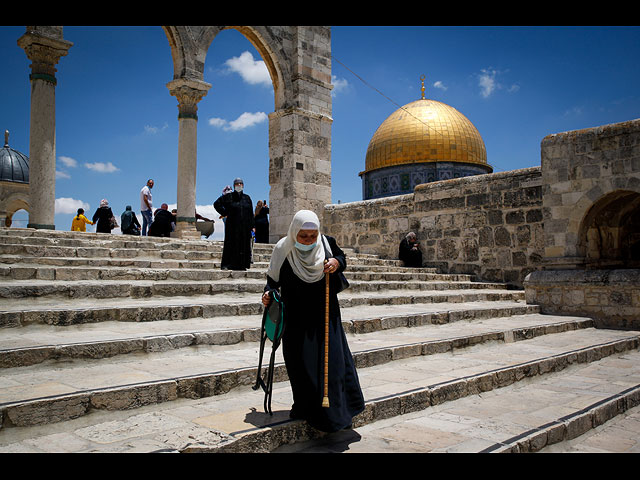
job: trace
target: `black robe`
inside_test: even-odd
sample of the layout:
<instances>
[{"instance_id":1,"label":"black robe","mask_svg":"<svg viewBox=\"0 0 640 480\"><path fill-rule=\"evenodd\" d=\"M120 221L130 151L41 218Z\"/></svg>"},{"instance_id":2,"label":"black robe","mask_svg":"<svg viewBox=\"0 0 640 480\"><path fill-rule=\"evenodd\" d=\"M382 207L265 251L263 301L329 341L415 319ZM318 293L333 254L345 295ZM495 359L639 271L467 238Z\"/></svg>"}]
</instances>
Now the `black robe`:
<instances>
[{"instance_id":1,"label":"black robe","mask_svg":"<svg viewBox=\"0 0 640 480\"><path fill-rule=\"evenodd\" d=\"M263 206L260 211L255 217L255 239L256 243L269 243L269 223L268 219L269 207Z\"/></svg>"},{"instance_id":2,"label":"black robe","mask_svg":"<svg viewBox=\"0 0 640 480\"><path fill-rule=\"evenodd\" d=\"M419 247L415 250L412 250L413 243L411 245L405 237L401 242L399 248L399 259L403 261L406 267L422 267L422 253Z\"/></svg>"},{"instance_id":3,"label":"black robe","mask_svg":"<svg viewBox=\"0 0 640 480\"><path fill-rule=\"evenodd\" d=\"M94 214L92 220L95 224L97 221L96 230L97 233L111 233L111 218L113 215L111 208L107 206L103 206L98 208Z\"/></svg>"},{"instance_id":4,"label":"black robe","mask_svg":"<svg viewBox=\"0 0 640 480\"><path fill-rule=\"evenodd\" d=\"M162 209L158 209L155 213L153 221L149 227L147 235L155 237L169 237L172 231L172 227L171 223L175 221L175 217L172 213L167 210Z\"/></svg>"},{"instance_id":5,"label":"black robe","mask_svg":"<svg viewBox=\"0 0 640 480\"><path fill-rule=\"evenodd\" d=\"M364 410L364 400L355 366L342 325L338 299L335 293L335 282L331 281L329 303L329 361L328 388L329 408L322 407L324 380L325 296L325 279L309 284L296 277L287 259L281 267L279 283L267 276L267 289L281 288L285 314L285 327L282 340L283 355L293 394L292 418L305 419L312 427L325 432L334 432L351 425L353 417ZM327 236L333 254L340 264L338 271L343 271L346 266L346 257L333 238ZM333 273L329 279L338 280Z\"/></svg>"},{"instance_id":6,"label":"black robe","mask_svg":"<svg viewBox=\"0 0 640 480\"><path fill-rule=\"evenodd\" d=\"M254 226L254 214L253 205L250 197L243 193L233 192L220 196L214 203L214 207L225 219L225 233L221 269L244 270L250 268L251 256L251 232Z\"/></svg>"}]
</instances>

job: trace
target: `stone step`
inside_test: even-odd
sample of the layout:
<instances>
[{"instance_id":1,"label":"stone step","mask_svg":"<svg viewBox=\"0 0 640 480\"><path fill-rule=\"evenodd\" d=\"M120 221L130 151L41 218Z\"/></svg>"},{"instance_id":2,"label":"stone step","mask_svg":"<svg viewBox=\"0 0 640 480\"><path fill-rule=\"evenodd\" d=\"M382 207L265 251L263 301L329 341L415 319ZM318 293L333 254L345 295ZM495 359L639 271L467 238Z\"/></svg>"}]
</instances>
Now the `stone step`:
<instances>
[{"instance_id":1,"label":"stone step","mask_svg":"<svg viewBox=\"0 0 640 480\"><path fill-rule=\"evenodd\" d=\"M189 263L182 267L143 267L111 265L99 266L43 266L36 263L24 262L5 265L0 264L0 281L23 280L118 280L122 279L141 280L163 280L174 279L197 280L219 280L225 278L259 278L266 279L267 264L242 272L238 271L220 270L219 265L208 268L190 268ZM348 279L367 281L431 281L435 280L450 281L471 281L474 276L463 274L441 274L429 272L402 270L404 271L389 272L382 268L377 271L371 271L360 269L353 271L348 268L345 274Z\"/></svg>"},{"instance_id":2,"label":"stone step","mask_svg":"<svg viewBox=\"0 0 640 480\"><path fill-rule=\"evenodd\" d=\"M102 258L82 257L25 257L17 255L0 255L0 264L4 267L0 279L25 279L18 277L26 275L30 277L34 274L28 272L15 274L6 269L14 266L28 268L57 267L121 267L151 269L220 269L220 260L200 260L149 258L122 258L106 257ZM347 274L352 271L381 272L417 274L436 274L439 269L430 267L410 268L389 264L370 265L365 262L352 262L352 258L348 257L348 267ZM266 261L257 261L252 264L250 270L256 270L265 273L270 263ZM50 279L53 273L35 273L37 278L45 277ZM474 275L461 274L457 275L472 279Z\"/></svg>"},{"instance_id":3,"label":"stone step","mask_svg":"<svg viewBox=\"0 0 640 480\"><path fill-rule=\"evenodd\" d=\"M246 343L240 346L201 346L156 353L132 354L109 359L56 362L47 370L41 365L8 369L3 372L1 408L3 423L0 433L0 451L42 451L48 448L75 451L208 451L231 452L271 451L287 443L304 440L316 435L305 423L287 419L291 396L280 358L272 405L275 412L273 416L262 413L263 392L251 390L256 371L257 344ZM462 322L395 329L384 333L348 334L366 401L366 410L354 419L354 430L394 417L421 412L431 413L465 399L472 400L476 411L480 413L483 398L509 387L534 386L582 368L609 361L618 366L609 370L600 385L607 384L605 395L617 388L619 393L629 388L623 373L637 376L639 332L590 329L586 320L535 314L482 320L480 325L475 322ZM500 430L507 440L515 436L508 426ZM528 400L526 394L519 407L526 409ZM560 379L556 384L567 386L573 382ZM590 398L604 391L594 388ZM492 439L492 446L503 441ZM559 404L569 407L564 398Z\"/></svg>"},{"instance_id":4,"label":"stone step","mask_svg":"<svg viewBox=\"0 0 640 480\"><path fill-rule=\"evenodd\" d=\"M626 339L600 335L603 331L588 329L541 337L493 348L486 343L457 352L435 354L429 357L411 357L358 370L366 401L366 410L354 419L353 430L330 435L320 435L300 422L286 421L286 402L281 402L280 416L267 424L241 429L235 424L236 429L221 430L227 435L215 445L185 441L179 452L250 452L339 451L341 437L365 439L360 450L352 443L348 444L355 452L378 453L474 452L491 453L536 451L543 446L577 437L592 428L640 404L638 332ZM285 395L286 391L279 391L273 395ZM318 446L327 445L323 451Z\"/></svg>"},{"instance_id":5,"label":"stone step","mask_svg":"<svg viewBox=\"0 0 640 480\"><path fill-rule=\"evenodd\" d=\"M117 247L130 246L134 247L160 245L172 248L188 250L199 249L222 246L223 241L199 239L200 240L161 237L133 236L117 234L107 234L91 232L77 232L54 230L38 230L1 227L0 232L0 243L14 243L60 245L104 245ZM273 244L257 243L258 247L266 249L273 249Z\"/></svg>"},{"instance_id":6,"label":"stone step","mask_svg":"<svg viewBox=\"0 0 640 480\"><path fill-rule=\"evenodd\" d=\"M640 435L640 384L638 368L640 357L639 351L627 351L586 364L574 365L531 382L522 382L491 391L465 397L446 403L372 422L355 429L274 448L275 453L489 453L637 453ZM205 447L194 446L192 451L210 451Z\"/></svg>"},{"instance_id":7,"label":"stone step","mask_svg":"<svg viewBox=\"0 0 640 480\"><path fill-rule=\"evenodd\" d=\"M128 322L105 321L101 323L79 325L75 328L54 328L48 325L34 324L11 330L5 330L0 338L0 368L32 365L46 361L88 358L94 359L139 352L155 352L201 345L228 345L251 341L259 341L260 327L262 318L260 314L186 319L182 321L158 320L151 330L147 324ZM440 325L460 321L481 321L485 319L539 313L539 307L515 302L472 302L463 304L404 305L391 308L383 306L375 307L343 308L341 312L345 333L368 333L396 328L407 328L426 325ZM583 323L592 327L592 322L588 320Z\"/></svg>"},{"instance_id":8,"label":"stone step","mask_svg":"<svg viewBox=\"0 0 640 480\"><path fill-rule=\"evenodd\" d=\"M28 297L28 303L9 298L0 298L0 327L13 327L43 324L60 326L109 321L130 322L156 322L162 320L176 320L225 316L262 314L262 306L259 293L254 292L250 293L229 291L223 295L200 295L164 297L158 296L133 298L129 296L117 297L109 297L103 293L99 297L83 296L75 298L50 296ZM341 308L369 306L382 306L393 308L403 305L411 305L478 302L524 301L524 291L483 289L467 290L415 290L411 291L397 290L382 290L373 295L367 291L356 292L349 289L339 295ZM100 293L98 284L95 289Z\"/></svg>"},{"instance_id":9,"label":"stone step","mask_svg":"<svg viewBox=\"0 0 640 480\"><path fill-rule=\"evenodd\" d=\"M0 245L0 253L3 263L9 263L5 260L11 260L17 257L22 258L67 258L106 259L113 258L121 260L125 259L154 261L163 260L189 260L212 261L218 266L222 255L221 251L200 251L164 250L155 248L141 249L123 249L79 247L49 247L37 245L30 246L20 245ZM355 255L347 255L347 261L349 265L357 265L403 267L402 261L390 259L365 259ZM272 253L254 253L252 257L253 262L268 265Z\"/></svg>"},{"instance_id":10,"label":"stone step","mask_svg":"<svg viewBox=\"0 0 640 480\"><path fill-rule=\"evenodd\" d=\"M222 242L122 236L118 235L0 228L0 328L0 350L0 451L146 452L157 451L183 452L330 451L336 447L330 436L320 435L303 422L288 420L291 393L279 350L272 416L263 413L263 392L251 390L257 370L259 330L262 312L260 298L273 245L255 244L253 267L245 272L220 271ZM366 434L361 451L375 452L380 444L406 451L531 451L578 434L640 401L639 332L596 329L593 319L540 314L540 307L524 303L524 292L493 283L474 282L472 275L440 275L435 268L407 269L400 262L346 250L351 288L340 294L341 313L368 406L354 421L354 434ZM455 417L455 425L443 428L443 419Z\"/></svg>"},{"instance_id":11,"label":"stone step","mask_svg":"<svg viewBox=\"0 0 640 480\"><path fill-rule=\"evenodd\" d=\"M214 383L224 376L228 382L241 382L257 360L257 342L244 342L239 345L209 345L199 344L191 348L175 349L158 352L125 355L94 360L54 362L50 364L13 368L3 370L3 379L11 386L0 393L0 405L34 402L39 399L49 403L57 401L59 397L72 404L82 392L117 388L121 390L130 389L132 379L137 379L137 389L142 391L166 388L167 377L171 379L197 378L202 382L205 378ZM534 327L548 324L548 316L541 320L539 315L484 321L476 332L469 334L469 326L463 329L459 323L439 325L440 337L438 341L433 341L434 329L430 325L402 329L391 335L381 335L377 332L357 335L349 334L349 341L358 369L387 363L399 359L444 352L484 342L526 337L513 332L517 323L517 330L534 331ZM284 379L286 375L280 362L277 377ZM510 333L505 335L505 322L511 325ZM534 320L526 323L522 318ZM19 424L14 416L13 424ZM159 388L156 382L162 382Z\"/></svg>"},{"instance_id":12,"label":"stone step","mask_svg":"<svg viewBox=\"0 0 640 480\"><path fill-rule=\"evenodd\" d=\"M224 278L213 280L202 280L188 279L188 274L183 278L171 278L162 281L159 277L142 280L133 280L121 279L114 275L114 279L53 281L43 280L24 280L8 282L0 282L0 298L11 299L42 297L54 297L62 299L93 298L146 298L154 296L165 297L201 295L216 295L230 293L262 293L267 282L263 279L231 274ZM507 285L499 283L458 281L439 281L435 280L423 281L364 281L352 280L349 287L350 293L390 291L397 290L406 292L450 290L507 290ZM105 276L110 274L105 271Z\"/></svg>"},{"instance_id":13,"label":"stone step","mask_svg":"<svg viewBox=\"0 0 640 480\"><path fill-rule=\"evenodd\" d=\"M592 420L593 427L580 435L574 436L567 435L565 439L554 442L549 442L537 452L545 453L640 453L640 406L635 406L631 398L634 390L630 390L618 395L608 402L598 402L594 407L584 409L584 413L588 414ZM599 417L605 412L607 413L606 422L600 424ZM574 415L574 422L582 420L582 414ZM529 439L529 446L537 447L539 442L532 443ZM581 423L588 427L588 420ZM616 401L615 406L610 403Z\"/></svg>"}]
</instances>

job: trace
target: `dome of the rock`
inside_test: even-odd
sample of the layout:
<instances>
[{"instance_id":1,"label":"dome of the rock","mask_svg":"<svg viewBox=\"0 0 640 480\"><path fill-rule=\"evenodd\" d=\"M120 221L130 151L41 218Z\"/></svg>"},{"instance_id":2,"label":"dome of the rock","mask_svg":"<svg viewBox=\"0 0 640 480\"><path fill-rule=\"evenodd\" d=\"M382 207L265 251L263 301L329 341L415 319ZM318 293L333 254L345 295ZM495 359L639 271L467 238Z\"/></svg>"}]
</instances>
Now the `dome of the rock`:
<instances>
[{"instance_id":1,"label":"dome of the rock","mask_svg":"<svg viewBox=\"0 0 640 480\"><path fill-rule=\"evenodd\" d=\"M424 98L424 92L423 97L396 110L378 127L369 144L366 155L364 172L359 173L363 180L363 198L368 199L413 192L415 185L434 181L492 172L494 170L487 163L486 149L482 137L476 128L464 115L454 108L441 102Z\"/></svg>"}]
</instances>

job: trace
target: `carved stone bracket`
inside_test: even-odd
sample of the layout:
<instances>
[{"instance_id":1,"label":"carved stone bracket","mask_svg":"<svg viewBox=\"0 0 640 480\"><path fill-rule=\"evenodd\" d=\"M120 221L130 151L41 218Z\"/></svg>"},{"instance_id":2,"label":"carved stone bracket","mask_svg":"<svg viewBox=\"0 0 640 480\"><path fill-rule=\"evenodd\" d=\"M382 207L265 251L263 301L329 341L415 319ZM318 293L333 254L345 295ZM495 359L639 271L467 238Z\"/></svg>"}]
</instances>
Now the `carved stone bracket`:
<instances>
[{"instance_id":1,"label":"carved stone bracket","mask_svg":"<svg viewBox=\"0 0 640 480\"><path fill-rule=\"evenodd\" d=\"M32 62L31 67L32 72L30 76L30 80L41 79L56 85L56 80L55 76L56 70L55 66L62 56L66 56L73 43L68 41L56 39L31 32L29 32L18 39L18 46L24 49L27 56Z\"/></svg>"},{"instance_id":2,"label":"carved stone bracket","mask_svg":"<svg viewBox=\"0 0 640 480\"><path fill-rule=\"evenodd\" d=\"M208 83L201 81L186 79L179 79L169 82L167 85L171 95L176 97L178 101L178 105L179 113L178 118L191 118L197 120L197 104L208 92L211 87Z\"/></svg>"}]
</instances>

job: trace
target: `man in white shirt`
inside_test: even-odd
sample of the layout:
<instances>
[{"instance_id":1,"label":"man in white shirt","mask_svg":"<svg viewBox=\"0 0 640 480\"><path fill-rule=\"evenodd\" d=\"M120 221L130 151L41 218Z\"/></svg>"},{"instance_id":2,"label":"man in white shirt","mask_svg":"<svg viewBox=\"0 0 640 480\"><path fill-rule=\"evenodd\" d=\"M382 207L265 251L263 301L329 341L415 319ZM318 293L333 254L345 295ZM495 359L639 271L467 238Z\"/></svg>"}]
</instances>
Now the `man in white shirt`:
<instances>
[{"instance_id":1,"label":"man in white shirt","mask_svg":"<svg viewBox=\"0 0 640 480\"><path fill-rule=\"evenodd\" d=\"M143 220L142 231L142 236L146 236L148 227L149 227L153 220L152 211L152 195L150 190L154 187L154 183L153 179L149 179L146 185L142 188L140 193L141 207L141 212Z\"/></svg>"}]
</instances>

